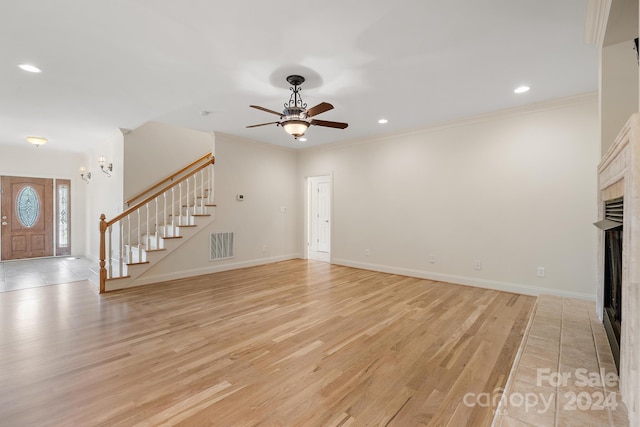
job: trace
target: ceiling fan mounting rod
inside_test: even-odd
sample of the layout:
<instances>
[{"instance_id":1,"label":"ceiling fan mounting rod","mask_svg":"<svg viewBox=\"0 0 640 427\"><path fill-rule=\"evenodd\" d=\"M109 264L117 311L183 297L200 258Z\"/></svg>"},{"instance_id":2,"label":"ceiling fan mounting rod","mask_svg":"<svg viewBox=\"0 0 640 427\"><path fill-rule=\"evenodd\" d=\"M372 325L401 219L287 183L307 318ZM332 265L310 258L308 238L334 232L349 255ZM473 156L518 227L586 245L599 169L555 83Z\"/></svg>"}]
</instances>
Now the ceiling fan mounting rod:
<instances>
[{"instance_id":1,"label":"ceiling fan mounting rod","mask_svg":"<svg viewBox=\"0 0 640 427\"><path fill-rule=\"evenodd\" d=\"M300 94L301 88L298 87L305 81L304 77L297 75L290 75L285 80L294 86L289 88L293 92L288 102L284 104L285 109L298 108L303 109L307 109L307 104L303 102Z\"/></svg>"}]
</instances>

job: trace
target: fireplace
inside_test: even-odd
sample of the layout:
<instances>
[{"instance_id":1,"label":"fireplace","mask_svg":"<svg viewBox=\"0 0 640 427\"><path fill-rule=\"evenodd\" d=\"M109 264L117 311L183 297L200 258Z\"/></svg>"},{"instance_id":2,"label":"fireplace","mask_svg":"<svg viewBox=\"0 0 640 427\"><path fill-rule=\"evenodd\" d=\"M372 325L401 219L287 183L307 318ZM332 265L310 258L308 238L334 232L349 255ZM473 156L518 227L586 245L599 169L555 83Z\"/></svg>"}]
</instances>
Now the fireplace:
<instances>
[{"instance_id":1,"label":"fireplace","mask_svg":"<svg viewBox=\"0 0 640 427\"><path fill-rule=\"evenodd\" d=\"M603 321L611 342L612 354L618 350L620 357L616 361L620 378L620 392L629 412L629 425L640 425L640 261L640 187L640 113L635 113L626 123L598 166L598 227L605 231L598 232L599 240L597 306L599 318Z\"/></svg>"},{"instance_id":2,"label":"fireplace","mask_svg":"<svg viewBox=\"0 0 640 427\"><path fill-rule=\"evenodd\" d=\"M620 366L620 344L622 317L622 272L623 230L623 210L624 204L622 197L605 202L605 219L595 224L604 231L604 246L603 250L604 262L604 270L603 321L616 366L619 372Z\"/></svg>"}]
</instances>

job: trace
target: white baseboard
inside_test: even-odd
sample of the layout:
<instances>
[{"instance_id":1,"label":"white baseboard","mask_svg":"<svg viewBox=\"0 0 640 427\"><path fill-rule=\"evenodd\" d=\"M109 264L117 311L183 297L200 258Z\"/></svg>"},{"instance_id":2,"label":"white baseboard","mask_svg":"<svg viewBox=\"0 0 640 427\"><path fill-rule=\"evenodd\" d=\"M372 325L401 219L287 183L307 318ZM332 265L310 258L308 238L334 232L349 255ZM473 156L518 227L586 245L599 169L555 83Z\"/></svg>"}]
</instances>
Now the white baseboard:
<instances>
[{"instance_id":1,"label":"white baseboard","mask_svg":"<svg viewBox=\"0 0 640 427\"><path fill-rule=\"evenodd\" d=\"M219 272L267 264L294 259L300 258L300 254L288 254L278 256L235 262L230 262L215 261L215 264L195 269L183 270L165 274L145 275L144 274L126 286L127 288L168 281L209 274ZM225 260L232 261L234 260Z\"/></svg>"},{"instance_id":2,"label":"white baseboard","mask_svg":"<svg viewBox=\"0 0 640 427\"><path fill-rule=\"evenodd\" d=\"M367 263L343 259L337 259L333 258L332 263L356 268L406 276L457 284L520 294L535 296L543 294L553 295L563 297L575 298L584 300L595 301L596 295L533 286L527 285L475 278L430 272L421 270Z\"/></svg>"}]
</instances>

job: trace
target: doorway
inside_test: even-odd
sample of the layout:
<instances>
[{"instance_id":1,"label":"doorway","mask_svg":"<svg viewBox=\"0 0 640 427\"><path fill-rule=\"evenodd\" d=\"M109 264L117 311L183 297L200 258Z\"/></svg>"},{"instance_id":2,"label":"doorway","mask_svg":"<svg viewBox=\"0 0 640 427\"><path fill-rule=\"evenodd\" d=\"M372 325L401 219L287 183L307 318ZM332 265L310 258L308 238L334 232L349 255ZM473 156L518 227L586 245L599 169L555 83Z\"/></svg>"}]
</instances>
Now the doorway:
<instances>
[{"instance_id":1,"label":"doorway","mask_svg":"<svg viewBox=\"0 0 640 427\"><path fill-rule=\"evenodd\" d=\"M42 178L1 176L0 183L2 195L0 199L0 214L1 218L0 233L0 261L10 260L49 257L56 255L70 255L70 180L57 180Z\"/></svg>"},{"instance_id":2,"label":"doorway","mask_svg":"<svg viewBox=\"0 0 640 427\"><path fill-rule=\"evenodd\" d=\"M306 235L307 247L307 258L319 261L330 262L331 256L331 197L332 182L330 174L321 176L307 177L307 231Z\"/></svg>"}]
</instances>

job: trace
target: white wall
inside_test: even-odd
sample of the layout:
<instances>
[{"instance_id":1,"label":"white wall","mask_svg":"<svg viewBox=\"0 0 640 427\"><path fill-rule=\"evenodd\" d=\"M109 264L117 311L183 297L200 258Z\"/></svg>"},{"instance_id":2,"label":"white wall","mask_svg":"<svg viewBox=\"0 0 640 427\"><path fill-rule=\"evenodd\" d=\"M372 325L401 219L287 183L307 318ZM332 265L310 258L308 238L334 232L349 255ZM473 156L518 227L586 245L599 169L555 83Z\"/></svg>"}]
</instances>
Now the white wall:
<instances>
[{"instance_id":1,"label":"white wall","mask_svg":"<svg viewBox=\"0 0 640 427\"><path fill-rule=\"evenodd\" d=\"M297 186L302 199L305 177L334 173L332 258L335 263L531 294L546 293L594 298L596 286L596 230L592 223L596 218L596 166L599 160L598 113L597 96L591 95L491 115L409 134L302 151L299 155ZM537 267L545 267L545 278L536 277ZM482 261L482 271L474 270L474 261ZM428 256L436 256L436 263L428 263Z\"/></svg>"},{"instance_id":2,"label":"white wall","mask_svg":"<svg viewBox=\"0 0 640 427\"><path fill-rule=\"evenodd\" d=\"M124 163L123 142L123 135L119 130L115 130L109 137L92 145L84 159L84 167L93 174L89 184L84 184L87 192L86 209L87 226L85 236L87 248L87 256L97 261L99 257L99 229L100 215L105 214L107 221L113 218L123 211L123 167ZM99 155L104 155L107 162L113 163L113 170L110 177L103 173L98 166ZM113 245L117 248L117 239Z\"/></svg>"},{"instance_id":3,"label":"white wall","mask_svg":"<svg viewBox=\"0 0 640 427\"><path fill-rule=\"evenodd\" d=\"M296 152L282 147L254 142L223 134L215 133L215 202L214 221L140 277L139 282L148 283L179 278L300 257L297 224L300 203L296 193ZM209 233L233 231L235 235L235 255L232 259L209 261ZM236 201L236 194L244 194L244 202ZM281 212L281 207L285 208L286 212Z\"/></svg>"},{"instance_id":4,"label":"white wall","mask_svg":"<svg viewBox=\"0 0 640 427\"><path fill-rule=\"evenodd\" d=\"M162 123L154 122L148 122L136 129L124 134L124 189L125 199L131 197L136 194L184 167L201 156L213 151L214 145L214 134L182 128Z\"/></svg>"},{"instance_id":5,"label":"white wall","mask_svg":"<svg viewBox=\"0 0 640 427\"><path fill-rule=\"evenodd\" d=\"M71 242L72 256L86 255L86 242L85 238L86 220L85 200L87 195L85 183L80 179L79 170L85 159L81 153L76 153L57 151L49 145L38 147L25 143L25 148L0 148L0 175L9 176L25 176L43 178L71 179Z\"/></svg>"}]
</instances>

